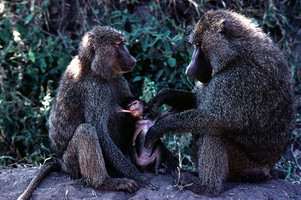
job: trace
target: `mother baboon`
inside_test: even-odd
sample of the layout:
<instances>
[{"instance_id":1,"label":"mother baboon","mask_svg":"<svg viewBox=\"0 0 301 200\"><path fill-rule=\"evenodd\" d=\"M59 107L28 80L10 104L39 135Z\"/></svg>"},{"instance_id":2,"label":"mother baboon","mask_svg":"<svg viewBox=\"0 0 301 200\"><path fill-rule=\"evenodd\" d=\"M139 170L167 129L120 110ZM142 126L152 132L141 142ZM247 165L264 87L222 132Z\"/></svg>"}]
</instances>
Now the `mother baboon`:
<instances>
[{"instance_id":1,"label":"mother baboon","mask_svg":"<svg viewBox=\"0 0 301 200\"><path fill-rule=\"evenodd\" d=\"M187 172L181 174L181 183L194 183L187 187L196 192L204 194L218 194L222 186L222 181L258 181L270 178L274 174L273 165L281 156L287 144L295 122L294 107L294 99L292 87L291 70L287 61L280 50L264 32L247 18L234 12L221 10L207 12L197 24L191 36L190 41L195 47L191 62L187 69L186 74L198 80L194 92L189 92L166 89L160 92L149 102L149 106L156 110L161 104L166 103L177 108L184 108L188 110L177 114L171 115L157 121L156 125L150 128L146 138L146 145L151 144L165 133L172 132L182 133L189 132L193 134L192 156L196 166L197 176Z\"/></svg>"},{"instance_id":2,"label":"mother baboon","mask_svg":"<svg viewBox=\"0 0 301 200\"><path fill-rule=\"evenodd\" d=\"M125 36L120 32L110 27L102 26L97 26L85 34L79 48L79 54L71 62L67 68L60 82L57 95L51 109L49 121L49 136L52 148L58 157L63 171L68 173L71 177L76 178L82 177L86 179L89 184L98 189L113 190L125 190L131 192L136 191L139 187L138 183L153 187L148 181L123 154L130 144L133 132L123 113L116 112L117 107L124 107L133 99L127 82L121 74L130 71L136 62L135 58L130 55L124 44L126 40ZM111 178L108 174L106 168L108 165L127 178Z\"/></svg>"}]
</instances>

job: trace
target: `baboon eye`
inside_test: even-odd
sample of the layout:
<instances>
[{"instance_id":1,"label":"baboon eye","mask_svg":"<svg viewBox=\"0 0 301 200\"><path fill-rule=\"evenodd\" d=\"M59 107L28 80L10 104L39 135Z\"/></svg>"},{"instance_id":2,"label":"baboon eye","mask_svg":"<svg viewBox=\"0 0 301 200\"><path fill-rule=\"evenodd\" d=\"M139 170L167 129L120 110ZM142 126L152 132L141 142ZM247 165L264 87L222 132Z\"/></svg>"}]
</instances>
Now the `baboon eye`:
<instances>
[{"instance_id":1,"label":"baboon eye","mask_svg":"<svg viewBox=\"0 0 301 200\"><path fill-rule=\"evenodd\" d=\"M198 42L194 44L197 46L200 46L200 43Z\"/></svg>"}]
</instances>

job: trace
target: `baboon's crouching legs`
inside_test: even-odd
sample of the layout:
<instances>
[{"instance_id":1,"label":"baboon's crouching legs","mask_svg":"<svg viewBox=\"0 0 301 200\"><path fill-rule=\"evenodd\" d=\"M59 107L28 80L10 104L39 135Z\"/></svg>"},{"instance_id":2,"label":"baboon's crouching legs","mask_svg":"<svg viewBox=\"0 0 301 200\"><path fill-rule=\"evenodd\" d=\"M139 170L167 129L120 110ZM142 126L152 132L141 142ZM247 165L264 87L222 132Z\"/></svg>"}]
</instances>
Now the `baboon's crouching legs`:
<instances>
[{"instance_id":1,"label":"baboon's crouching legs","mask_svg":"<svg viewBox=\"0 0 301 200\"><path fill-rule=\"evenodd\" d=\"M180 182L186 185L187 188L195 192L200 194L213 195L218 195L220 191L223 182L226 178L228 173L228 160L226 150L223 144L218 137L210 136L207 135L201 138L200 138L196 145L199 145L197 156L195 163L198 176L196 176L189 172L181 172Z\"/></svg>"},{"instance_id":2,"label":"baboon's crouching legs","mask_svg":"<svg viewBox=\"0 0 301 200\"><path fill-rule=\"evenodd\" d=\"M110 178L106 170L104 159L95 128L88 124L81 124L77 129L71 140L68 145L67 149L64 154L62 158L65 166L63 170L70 174L72 178L77 178L81 176L87 180L88 184L95 188L99 189L110 190L126 190L130 192L136 191L140 186L133 180L125 178Z\"/></svg>"}]
</instances>

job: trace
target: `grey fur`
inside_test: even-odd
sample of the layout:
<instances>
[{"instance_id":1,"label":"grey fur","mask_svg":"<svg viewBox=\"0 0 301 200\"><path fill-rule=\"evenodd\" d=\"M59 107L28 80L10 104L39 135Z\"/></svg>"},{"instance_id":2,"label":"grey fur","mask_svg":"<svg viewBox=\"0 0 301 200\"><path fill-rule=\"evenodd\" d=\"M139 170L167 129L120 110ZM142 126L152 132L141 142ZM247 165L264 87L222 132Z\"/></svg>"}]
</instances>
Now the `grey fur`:
<instances>
[{"instance_id":1,"label":"grey fur","mask_svg":"<svg viewBox=\"0 0 301 200\"><path fill-rule=\"evenodd\" d=\"M115 112L116 107L121 107L126 105L133 98L127 82L122 75L123 72L116 59L116 51L114 47L114 42L119 41L124 41L125 37L122 33L110 27L97 26L85 34L79 48L79 55L72 60L61 79L56 97L51 109L49 120L49 137L53 151L57 154L64 172L68 173L71 177L76 178L82 177L86 179L89 184L98 189L136 191L140 186L135 182L149 186L153 186L136 168L124 155L129 146L133 131L132 124L128 122L124 114ZM128 178L111 178L108 174L106 166L110 166L116 172Z\"/></svg>"},{"instance_id":2,"label":"grey fur","mask_svg":"<svg viewBox=\"0 0 301 200\"><path fill-rule=\"evenodd\" d=\"M269 179L273 173L274 163L280 159L286 147L295 123L295 111L292 84L291 70L286 59L280 50L264 32L247 18L234 12L221 10L207 12L197 24L191 37L191 42L197 45L210 65L211 73L205 83L198 82L191 94L183 91L167 90L160 91L155 98L148 103L150 107L158 108L162 104L166 103L177 108L182 99L187 99L181 103L185 105L190 95L191 108L178 114L168 116L158 121L155 126L151 127L146 137L146 145L151 144L165 133L170 132L184 133L189 132L193 134L192 156L196 164L197 177L187 172L181 173L181 182L185 184L194 183L187 188L199 193L204 194L219 194L224 181L259 181Z\"/></svg>"}]
</instances>

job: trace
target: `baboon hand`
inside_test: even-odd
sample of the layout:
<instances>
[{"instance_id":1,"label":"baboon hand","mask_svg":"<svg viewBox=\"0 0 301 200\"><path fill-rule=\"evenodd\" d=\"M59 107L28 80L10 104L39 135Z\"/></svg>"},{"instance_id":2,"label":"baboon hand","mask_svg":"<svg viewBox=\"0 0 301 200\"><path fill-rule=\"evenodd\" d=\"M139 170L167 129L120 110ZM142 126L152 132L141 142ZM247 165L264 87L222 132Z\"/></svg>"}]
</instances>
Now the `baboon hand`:
<instances>
[{"instance_id":1,"label":"baboon hand","mask_svg":"<svg viewBox=\"0 0 301 200\"><path fill-rule=\"evenodd\" d=\"M153 105L148 104L145 108L143 114L144 117L142 118L146 119L154 117L156 115L158 108L156 105L152 104ZM150 103L152 102L151 100Z\"/></svg>"},{"instance_id":2,"label":"baboon hand","mask_svg":"<svg viewBox=\"0 0 301 200\"><path fill-rule=\"evenodd\" d=\"M146 107L145 112L146 113L150 113L151 116L155 116L153 115L156 114L158 109L162 104L163 100L164 102L165 93L170 89L164 89L160 91L159 91L157 95L149 101Z\"/></svg>"}]
</instances>

